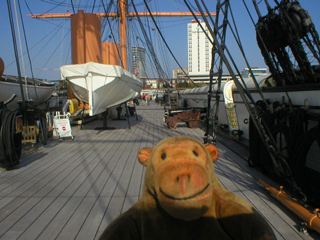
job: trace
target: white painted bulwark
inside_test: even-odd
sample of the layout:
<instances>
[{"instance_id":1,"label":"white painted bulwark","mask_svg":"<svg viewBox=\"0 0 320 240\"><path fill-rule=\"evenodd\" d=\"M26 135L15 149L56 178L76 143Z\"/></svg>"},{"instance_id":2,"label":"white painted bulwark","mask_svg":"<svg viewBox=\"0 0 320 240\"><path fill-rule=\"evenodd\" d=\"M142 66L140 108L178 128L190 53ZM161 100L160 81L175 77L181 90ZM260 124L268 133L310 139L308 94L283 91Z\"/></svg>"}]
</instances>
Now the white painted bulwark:
<instances>
[{"instance_id":1,"label":"white painted bulwark","mask_svg":"<svg viewBox=\"0 0 320 240\"><path fill-rule=\"evenodd\" d=\"M5 103L10 102L6 105L9 110L14 110L18 108L18 101L22 101L22 96L21 91L20 84L18 80L14 81L13 79L9 79L10 77L7 78L1 78L0 85L0 101L3 101ZM33 100L36 105L40 104L44 102L50 98L55 87L55 84L48 82L42 81L40 86L38 81L35 86L28 83L26 86L23 82L22 88L24 95L24 100L27 101ZM18 77L13 77L16 78Z\"/></svg>"}]
</instances>

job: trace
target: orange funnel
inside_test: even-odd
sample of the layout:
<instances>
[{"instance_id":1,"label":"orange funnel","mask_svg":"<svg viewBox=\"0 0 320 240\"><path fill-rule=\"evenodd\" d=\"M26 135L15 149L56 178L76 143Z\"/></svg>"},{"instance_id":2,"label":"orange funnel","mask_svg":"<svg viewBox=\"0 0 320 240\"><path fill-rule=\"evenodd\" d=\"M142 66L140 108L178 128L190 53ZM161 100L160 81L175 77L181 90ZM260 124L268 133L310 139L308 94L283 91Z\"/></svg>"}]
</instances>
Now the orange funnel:
<instances>
[{"instance_id":1,"label":"orange funnel","mask_svg":"<svg viewBox=\"0 0 320 240\"><path fill-rule=\"evenodd\" d=\"M101 52L101 25L100 18L98 15L90 13L84 13L83 10L79 10L77 14L71 15L71 29L72 51L72 64L82 64L90 62L102 63Z\"/></svg>"}]
</instances>

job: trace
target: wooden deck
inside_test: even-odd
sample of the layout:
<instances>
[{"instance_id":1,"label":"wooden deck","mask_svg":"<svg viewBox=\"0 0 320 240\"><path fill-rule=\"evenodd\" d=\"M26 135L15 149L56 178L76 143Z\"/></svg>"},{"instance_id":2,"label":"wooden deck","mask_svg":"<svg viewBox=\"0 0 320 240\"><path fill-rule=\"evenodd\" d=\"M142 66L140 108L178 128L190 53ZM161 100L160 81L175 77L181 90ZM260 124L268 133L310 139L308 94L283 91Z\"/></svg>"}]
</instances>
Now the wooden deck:
<instances>
[{"instance_id":1,"label":"wooden deck","mask_svg":"<svg viewBox=\"0 0 320 240\"><path fill-rule=\"evenodd\" d=\"M20 165L16 170L0 172L0 239L20 239L24 240L43 239L82 239L86 240L97 239L106 226L121 213L125 211L137 201L141 193L143 181L144 169L137 161L137 154L140 148L147 146L153 146L158 142L166 137L178 135L187 135L202 140L204 133L199 129L190 129L184 124L179 125L175 131L167 128L163 121L164 109L151 102L151 106L139 106L137 110L139 118L131 117L131 130L128 130L127 121L108 121L109 126L116 127L116 130L99 131L94 128L101 127L103 121L99 120L86 124L82 130L77 126L72 127L75 140L65 139L61 142L56 138L48 141L48 145L42 146L35 150L24 151ZM269 181L257 171L249 167L243 157L247 154L244 149L232 151L226 147L230 142L222 143L218 142L220 157L216 164L216 173L224 186L229 190L249 201L263 214L273 227L278 239L320 239L320 235L314 232L307 236L299 232L300 220L278 202L267 192L257 184L258 179L262 178Z\"/></svg>"}]
</instances>

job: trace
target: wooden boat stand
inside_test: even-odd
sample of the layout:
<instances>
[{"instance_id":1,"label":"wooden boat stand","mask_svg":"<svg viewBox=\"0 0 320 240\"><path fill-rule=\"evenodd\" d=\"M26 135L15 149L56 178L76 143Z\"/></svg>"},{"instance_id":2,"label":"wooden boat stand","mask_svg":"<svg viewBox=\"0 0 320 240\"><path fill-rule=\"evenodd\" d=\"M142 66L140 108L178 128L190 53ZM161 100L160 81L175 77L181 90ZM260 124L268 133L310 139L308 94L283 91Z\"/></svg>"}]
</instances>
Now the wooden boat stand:
<instances>
[{"instance_id":1,"label":"wooden boat stand","mask_svg":"<svg viewBox=\"0 0 320 240\"><path fill-rule=\"evenodd\" d=\"M127 103L125 103L126 113L126 115L128 123L129 130L131 130L130 119L130 114L129 109Z\"/></svg>"},{"instance_id":2,"label":"wooden boat stand","mask_svg":"<svg viewBox=\"0 0 320 240\"><path fill-rule=\"evenodd\" d=\"M111 120L127 120L125 118L121 118L122 106L120 105L116 108L117 112L117 118Z\"/></svg>"},{"instance_id":3,"label":"wooden boat stand","mask_svg":"<svg viewBox=\"0 0 320 240\"><path fill-rule=\"evenodd\" d=\"M106 109L106 111L102 113L103 126L101 127L97 127L94 129L99 130L113 130L116 128L112 127L108 127L107 125L107 121L108 113L109 109Z\"/></svg>"},{"instance_id":4,"label":"wooden boat stand","mask_svg":"<svg viewBox=\"0 0 320 240\"><path fill-rule=\"evenodd\" d=\"M126 119L122 118L121 119L121 114L122 108L120 104L120 106L116 108L117 112L117 118L111 120L127 120L128 122L128 129L131 130L130 117L130 113L129 108L127 104L128 103L125 103L126 115ZM108 127L107 122L108 113L109 109L106 110L106 111L102 113L103 126L101 127L97 127L94 129L99 130L113 130L116 128L112 127ZM134 112L136 116L136 120L138 120L138 116L137 115L135 103L134 104Z\"/></svg>"}]
</instances>

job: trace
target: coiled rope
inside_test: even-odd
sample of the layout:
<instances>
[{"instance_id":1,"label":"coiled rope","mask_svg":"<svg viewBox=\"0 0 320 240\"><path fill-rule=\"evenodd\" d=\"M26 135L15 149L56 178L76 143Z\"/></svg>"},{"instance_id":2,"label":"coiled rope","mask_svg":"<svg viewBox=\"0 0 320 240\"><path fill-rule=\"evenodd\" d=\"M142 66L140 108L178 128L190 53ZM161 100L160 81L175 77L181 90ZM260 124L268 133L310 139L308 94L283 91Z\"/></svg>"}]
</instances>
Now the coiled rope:
<instances>
[{"instance_id":1,"label":"coiled rope","mask_svg":"<svg viewBox=\"0 0 320 240\"><path fill-rule=\"evenodd\" d=\"M292 174L294 180L307 198L302 202L318 207L320 204L320 169L315 169L319 164L319 160L318 153L320 149L320 129L317 125L306 132L306 125L308 118L305 109L295 109L288 111L290 108L278 106L273 108L277 110L272 114L265 110L265 106L259 102L257 102L262 117L270 129L271 133L277 144L281 153L288 164L289 168L279 169L277 163L273 162L267 153L267 151L260 138L254 125L250 118L249 125L249 132L250 154L248 164L252 167L259 167L263 173L270 176L281 184L287 185L281 177L281 175L288 176ZM289 188L294 187L289 185ZM288 172L281 172L291 170Z\"/></svg>"},{"instance_id":2,"label":"coiled rope","mask_svg":"<svg viewBox=\"0 0 320 240\"><path fill-rule=\"evenodd\" d=\"M319 160L320 138L320 131L319 127L314 127L299 137L299 141L296 142L293 161L292 166L294 178L296 179L296 181L306 194L308 198L308 203L315 206L320 206L320 174L319 169L314 169L314 165L315 166L319 165ZM309 160L315 161L313 162Z\"/></svg>"},{"instance_id":3,"label":"coiled rope","mask_svg":"<svg viewBox=\"0 0 320 240\"><path fill-rule=\"evenodd\" d=\"M22 133L16 133L16 118L19 113L19 110L14 111L10 111L6 109L0 109L1 120L0 141L0 166L7 169L10 169L17 165L20 161L21 152L22 148Z\"/></svg>"}]
</instances>

